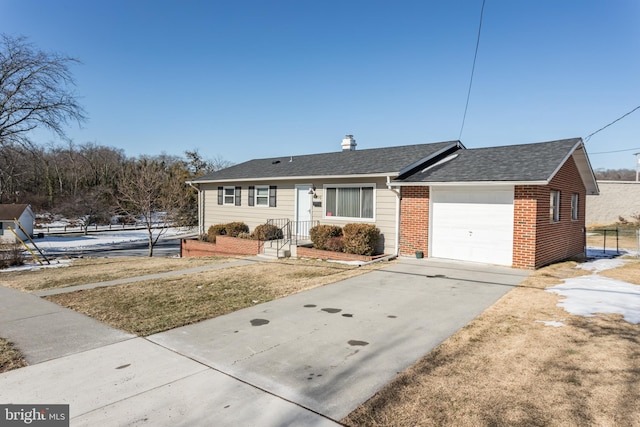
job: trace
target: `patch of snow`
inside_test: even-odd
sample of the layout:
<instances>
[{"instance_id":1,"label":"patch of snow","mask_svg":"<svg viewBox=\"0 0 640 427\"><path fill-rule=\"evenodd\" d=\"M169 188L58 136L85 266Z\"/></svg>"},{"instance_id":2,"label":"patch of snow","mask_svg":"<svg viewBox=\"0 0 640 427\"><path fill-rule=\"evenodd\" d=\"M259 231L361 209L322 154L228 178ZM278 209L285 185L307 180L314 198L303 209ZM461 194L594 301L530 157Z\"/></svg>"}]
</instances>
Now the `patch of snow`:
<instances>
[{"instance_id":1,"label":"patch of snow","mask_svg":"<svg viewBox=\"0 0 640 427\"><path fill-rule=\"evenodd\" d=\"M86 235L71 235L67 237L61 236L46 236L40 239L34 239L37 246L46 253L49 250L58 252L73 249L85 249L91 247L104 246L128 242L133 242L148 241L148 234L147 230L123 230L119 231L107 231ZM187 230L180 228L168 228L163 234L163 236L174 236L184 234ZM158 230L154 230L154 236L157 235Z\"/></svg>"},{"instance_id":2,"label":"patch of snow","mask_svg":"<svg viewBox=\"0 0 640 427\"><path fill-rule=\"evenodd\" d=\"M50 260L51 264L47 264L43 260L43 264L33 263L26 264L19 266L15 266L9 267L5 269L1 269L0 272L23 271L36 271L41 269L58 268L63 267L67 267L72 264L72 259L65 259L61 260Z\"/></svg>"},{"instance_id":3,"label":"patch of snow","mask_svg":"<svg viewBox=\"0 0 640 427\"><path fill-rule=\"evenodd\" d=\"M561 322L557 321L545 321L537 320L534 322L538 323L542 323L546 326L559 327L565 326L565 324Z\"/></svg>"},{"instance_id":4,"label":"patch of snow","mask_svg":"<svg viewBox=\"0 0 640 427\"><path fill-rule=\"evenodd\" d=\"M580 264L578 267L582 269L596 273L606 270L615 268L623 266L626 262L624 260L617 258L611 259L598 259L584 263Z\"/></svg>"},{"instance_id":5,"label":"patch of snow","mask_svg":"<svg viewBox=\"0 0 640 427\"><path fill-rule=\"evenodd\" d=\"M618 280L602 277L594 273L593 275L567 279L563 284L548 288L545 290L566 297L557 304L571 314L592 317L597 313L614 314L620 314L627 322L635 324L640 323L640 286Z\"/></svg>"}]
</instances>

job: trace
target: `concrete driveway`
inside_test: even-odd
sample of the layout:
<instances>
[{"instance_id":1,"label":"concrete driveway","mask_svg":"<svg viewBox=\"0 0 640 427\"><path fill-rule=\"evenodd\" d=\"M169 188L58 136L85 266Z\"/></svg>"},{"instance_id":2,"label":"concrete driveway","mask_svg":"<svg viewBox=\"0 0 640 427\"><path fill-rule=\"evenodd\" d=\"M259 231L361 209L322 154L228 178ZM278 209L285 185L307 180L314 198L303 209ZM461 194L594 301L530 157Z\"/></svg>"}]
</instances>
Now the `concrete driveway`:
<instances>
[{"instance_id":1,"label":"concrete driveway","mask_svg":"<svg viewBox=\"0 0 640 427\"><path fill-rule=\"evenodd\" d=\"M233 377L335 420L343 418L397 375L478 315L526 277L528 272L482 265L440 262L429 260L404 260L384 269L189 326L150 336L149 340L180 353Z\"/></svg>"},{"instance_id":2,"label":"concrete driveway","mask_svg":"<svg viewBox=\"0 0 640 427\"><path fill-rule=\"evenodd\" d=\"M396 263L377 271L199 323L143 338L128 339L58 358L0 375L0 403L70 403L72 425L296 425L333 425L366 400L393 378L478 315L526 277L528 272L498 267L444 261L402 259Z\"/></svg>"}]
</instances>

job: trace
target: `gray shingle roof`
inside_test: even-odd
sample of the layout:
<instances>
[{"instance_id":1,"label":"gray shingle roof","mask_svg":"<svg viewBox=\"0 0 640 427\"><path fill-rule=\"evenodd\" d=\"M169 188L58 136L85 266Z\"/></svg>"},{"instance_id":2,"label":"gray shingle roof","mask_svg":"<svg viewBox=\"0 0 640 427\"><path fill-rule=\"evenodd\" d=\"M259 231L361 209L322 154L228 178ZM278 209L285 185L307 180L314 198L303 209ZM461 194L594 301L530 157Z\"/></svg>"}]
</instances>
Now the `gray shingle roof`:
<instances>
[{"instance_id":1,"label":"gray shingle roof","mask_svg":"<svg viewBox=\"0 0 640 427\"><path fill-rule=\"evenodd\" d=\"M347 151L339 151L328 153L306 155L289 157L290 156L250 160L195 179L194 183L223 180L265 179L305 177L314 176L338 176L368 174L394 174L417 161L431 156L446 148L458 145L459 141L449 141L436 143Z\"/></svg>"},{"instance_id":2,"label":"gray shingle roof","mask_svg":"<svg viewBox=\"0 0 640 427\"><path fill-rule=\"evenodd\" d=\"M13 220L14 218L18 218L22 215L25 210L29 205L27 204L0 204L0 220L5 221Z\"/></svg>"},{"instance_id":3,"label":"gray shingle roof","mask_svg":"<svg viewBox=\"0 0 640 427\"><path fill-rule=\"evenodd\" d=\"M463 182L502 181L544 181L548 180L581 140L580 138L569 139L539 143L460 150L456 152L457 156L451 160L403 178L401 182Z\"/></svg>"}]
</instances>

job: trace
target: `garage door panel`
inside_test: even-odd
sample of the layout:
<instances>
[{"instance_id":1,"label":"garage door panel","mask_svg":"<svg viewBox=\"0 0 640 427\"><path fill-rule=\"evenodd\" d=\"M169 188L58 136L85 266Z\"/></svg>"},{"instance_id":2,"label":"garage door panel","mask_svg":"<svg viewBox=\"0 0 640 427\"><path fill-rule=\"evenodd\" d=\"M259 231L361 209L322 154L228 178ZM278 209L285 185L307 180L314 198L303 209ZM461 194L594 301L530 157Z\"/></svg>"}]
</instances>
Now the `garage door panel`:
<instances>
[{"instance_id":1,"label":"garage door panel","mask_svg":"<svg viewBox=\"0 0 640 427\"><path fill-rule=\"evenodd\" d=\"M431 244L431 256L445 258L506 265L512 264L513 229L513 188L496 190L487 189L461 188L457 187L452 189L432 189Z\"/></svg>"}]
</instances>

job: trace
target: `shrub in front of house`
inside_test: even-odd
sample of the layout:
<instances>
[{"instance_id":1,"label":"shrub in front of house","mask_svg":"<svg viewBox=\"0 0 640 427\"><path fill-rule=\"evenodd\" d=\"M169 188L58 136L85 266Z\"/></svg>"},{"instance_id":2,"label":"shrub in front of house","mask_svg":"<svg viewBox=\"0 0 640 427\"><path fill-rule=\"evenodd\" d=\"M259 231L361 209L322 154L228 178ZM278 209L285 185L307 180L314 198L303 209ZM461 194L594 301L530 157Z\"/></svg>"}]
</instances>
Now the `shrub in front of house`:
<instances>
[{"instance_id":1,"label":"shrub in front of house","mask_svg":"<svg viewBox=\"0 0 640 427\"><path fill-rule=\"evenodd\" d=\"M216 242L216 238L217 236L226 234L225 229L225 224L217 224L210 226L207 232L207 241L211 243L215 243Z\"/></svg>"},{"instance_id":2,"label":"shrub in front of house","mask_svg":"<svg viewBox=\"0 0 640 427\"><path fill-rule=\"evenodd\" d=\"M347 253L362 255L373 255L375 252L380 233L380 230L372 224L359 224L354 223L350 224L347 224L341 229L344 237L344 252Z\"/></svg>"},{"instance_id":3,"label":"shrub in front of house","mask_svg":"<svg viewBox=\"0 0 640 427\"><path fill-rule=\"evenodd\" d=\"M326 244L329 239L342 236L343 233L341 228L339 226L331 225L316 225L310 229L309 234L312 242L315 249L330 250L326 248Z\"/></svg>"},{"instance_id":4,"label":"shrub in front of house","mask_svg":"<svg viewBox=\"0 0 640 427\"><path fill-rule=\"evenodd\" d=\"M262 224L257 226L256 226L252 234L252 237L257 240L264 241L282 239L283 235L282 230L275 225L271 224Z\"/></svg>"},{"instance_id":5,"label":"shrub in front of house","mask_svg":"<svg viewBox=\"0 0 640 427\"><path fill-rule=\"evenodd\" d=\"M325 246L324 249L329 251L336 252L343 252L344 250L344 237L342 236L338 236L336 237L331 237L325 242Z\"/></svg>"},{"instance_id":6,"label":"shrub in front of house","mask_svg":"<svg viewBox=\"0 0 640 427\"><path fill-rule=\"evenodd\" d=\"M207 241L212 243L216 243L216 236L223 235L227 235L231 237L236 237L242 233L248 233L249 229L248 225L242 222L232 222L225 224L217 224L210 226L207 232Z\"/></svg>"},{"instance_id":7,"label":"shrub in front of house","mask_svg":"<svg viewBox=\"0 0 640 427\"><path fill-rule=\"evenodd\" d=\"M232 223L225 224L225 234L231 237L238 237L239 234L244 233L248 233L249 229L248 225L242 222L230 222Z\"/></svg>"}]
</instances>

